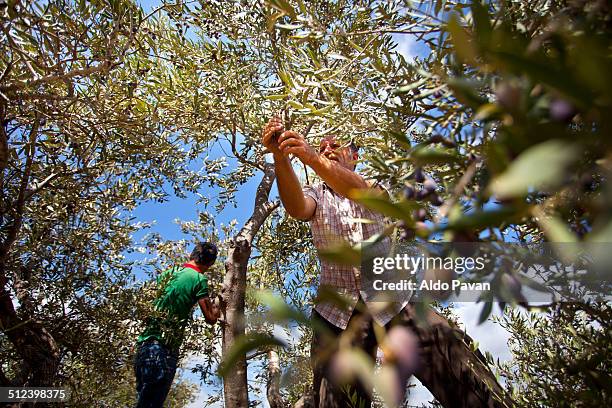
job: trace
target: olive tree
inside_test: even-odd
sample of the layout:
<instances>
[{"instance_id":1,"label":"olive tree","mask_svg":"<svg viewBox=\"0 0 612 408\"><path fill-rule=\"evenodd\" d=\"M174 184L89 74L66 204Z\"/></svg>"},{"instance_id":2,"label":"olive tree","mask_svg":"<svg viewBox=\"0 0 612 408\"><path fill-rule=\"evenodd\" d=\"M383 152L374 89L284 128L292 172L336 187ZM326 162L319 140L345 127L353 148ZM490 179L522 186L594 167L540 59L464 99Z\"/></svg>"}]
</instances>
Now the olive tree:
<instances>
[{"instance_id":1,"label":"olive tree","mask_svg":"<svg viewBox=\"0 0 612 408\"><path fill-rule=\"evenodd\" d=\"M0 23L2 27L0 98L0 166L0 290L2 362L0 378L3 385L46 386L65 383L79 389L79 381L90 382L95 377L107 384L127 362L138 327L137 306L146 301L134 285L131 264L124 255L133 248L132 233L147 226L135 221L129 214L141 202L167 199L170 187L180 195L197 190L205 178L188 168L188 163L203 150L208 136L193 98L183 98L176 81L188 77L164 61L180 40L166 28L166 23L143 11L131 2L15 2L4 3ZM114 390L101 387L80 404L88 405ZM155 38L168 35L163 47L157 45Z\"/></svg>"}]
</instances>

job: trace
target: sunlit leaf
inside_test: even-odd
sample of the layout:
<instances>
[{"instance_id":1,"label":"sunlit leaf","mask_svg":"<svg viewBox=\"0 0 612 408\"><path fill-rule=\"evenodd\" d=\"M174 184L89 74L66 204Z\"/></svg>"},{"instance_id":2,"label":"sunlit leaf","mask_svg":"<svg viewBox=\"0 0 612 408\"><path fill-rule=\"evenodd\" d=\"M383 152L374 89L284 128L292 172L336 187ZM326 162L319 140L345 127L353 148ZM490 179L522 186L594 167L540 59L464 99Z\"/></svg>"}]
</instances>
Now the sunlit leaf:
<instances>
[{"instance_id":1,"label":"sunlit leaf","mask_svg":"<svg viewBox=\"0 0 612 408\"><path fill-rule=\"evenodd\" d=\"M292 5L286 0L268 0L269 5L274 8L289 16L293 19L297 19L297 15Z\"/></svg>"},{"instance_id":2,"label":"sunlit leaf","mask_svg":"<svg viewBox=\"0 0 612 408\"><path fill-rule=\"evenodd\" d=\"M358 202L362 204L366 207L387 216L397 219L411 220L411 215L403 208L396 203L392 203L391 199L379 193L366 190L355 190L351 197Z\"/></svg>"},{"instance_id":3,"label":"sunlit leaf","mask_svg":"<svg viewBox=\"0 0 612 408\"><path fill-rule=\"evenodd\" d=\"M577 158L577 151L575 147L559 140L552 140L532 147L523 153L513 161L505 172L493 180L489 188L492 194L500 198L512 197L526 194L530 188L541 189L553 188L564 179L568 166Z\"/></svg>"},{"instance_id":4,"label":"sunlit leaf","mask_svg":"<svg viewBox=\"0 0 612 408\"><path fill-rule=\"evenodd\" d=\"M461 161L461 159L454 150L450 149L435 147L431 147L426 147L416 148L410 155L411 160L419 167L430 164L436 164L453 163Z\"/></svg>"},{"instance_id":5,"label":"sunlit leaf","mask_svg":"<svg viewBox=\"0 0 612 408\"><path fill-rule=\"evenodd\" d=\"M266 99L273 100L283 100L289 96L288 94L279 94L275 95L269 95L265 96Z\"/></svg>"}]
</instances>

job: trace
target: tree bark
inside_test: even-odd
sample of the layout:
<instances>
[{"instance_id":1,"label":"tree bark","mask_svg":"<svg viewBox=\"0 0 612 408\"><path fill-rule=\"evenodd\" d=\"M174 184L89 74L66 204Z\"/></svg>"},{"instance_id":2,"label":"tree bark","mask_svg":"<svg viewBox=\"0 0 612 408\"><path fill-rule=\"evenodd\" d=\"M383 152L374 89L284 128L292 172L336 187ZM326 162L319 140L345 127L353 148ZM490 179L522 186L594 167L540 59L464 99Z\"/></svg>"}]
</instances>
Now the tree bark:
<instances>
[{"instance_id":1,"label":"tree bark","mask_svg":"<svg viewBox=\"0 0 612 408\"><path fill-rule=\"evenodd\" d=\"M267 391L267 397L270 407L271 408L285 408L286 405L280 393L280 380L281 374L279 358L277 351L271 348L268 352L268 368Z\"/></svg>"},{"instance_id":2,"label":"tree bark","mask_svg":"<svg viewBox=\"0 0 612 408\"><path fill-rule=\"evenodd\" d=\"M223 304L222 310L224 322L222 330L222 350L224 355L230 350L240 336L245 334L244 312L245 308L246 274L251 251L252 241L263 223L272 212L278 207L278 203L268 202L268 196L274 180L274 169L272 164L266 164L264 168L264 175L258 187L252 215L239 232L232 240L225 265L226 271L222 290ZM246 355L243 355L233 367L229 367L228 371L224 378L225 408L248 408L248 391Z\"/></svg>"},{"instance_id":3,"label":"tree bark","mask_svg":"<svg viewBox=\"0 0 612 408\"><path fill-rule=\"evenodd\" d=\"M5 130L5 120L6 104L0 100L0 171L7 167L8 163L9 150L8 147L8 137Z\"/></svg>"}]
</instances>

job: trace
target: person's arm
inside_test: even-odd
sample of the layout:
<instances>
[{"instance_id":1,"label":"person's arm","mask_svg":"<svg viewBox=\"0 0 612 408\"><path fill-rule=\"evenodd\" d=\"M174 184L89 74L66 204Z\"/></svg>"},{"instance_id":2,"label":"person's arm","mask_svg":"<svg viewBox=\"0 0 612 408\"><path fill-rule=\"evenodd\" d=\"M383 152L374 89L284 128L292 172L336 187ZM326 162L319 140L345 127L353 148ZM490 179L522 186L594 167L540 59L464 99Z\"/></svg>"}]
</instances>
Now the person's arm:
<instances>
[{"instance_id":1,"label":"person's arm","mask_svg":"<svg viewBox=\"0 0 612 408\"><path fill-rule=\"evenodd\" d=\"M308 220L312 218L316 209L316 203L311 197L307 197L303 194L302 187L293 169L288 156L279 150L278 137L284 128L279 117L274 117L268 123L264 130L262 141L263 143L273 155L275 167L275 173L280 197L284 207L288 214L294 218L302 220Z\"/></svg>"},{"instance_id":2,"label":"person's arm","mask_svg":"<svg viewBox=\"0 0 612 408\"><path fill-rule=\"evenodd\" d=\"M212 325L216 323L220 316L220 310L218 305L214 304L208 296L198 299L198 303L203 314L206 322Z\"/></svg>"},{"instance_id":3,"label":"person's arm","mask_svg":"<svg viewBox=\"0 0 612 408\"><path fill-rule=\"evenodd\" d=\"M365 189L374 187L357 173L344 167L338 162L331 160L320 154L306 142L303 136L293 131L287 131L282 133L280 140L280 150L284 155L293 154L299 158L302 162L312 168L325 182L330 187L337 193L350 199L351 191L355 189Z\"/></svg>"}]
</instances>

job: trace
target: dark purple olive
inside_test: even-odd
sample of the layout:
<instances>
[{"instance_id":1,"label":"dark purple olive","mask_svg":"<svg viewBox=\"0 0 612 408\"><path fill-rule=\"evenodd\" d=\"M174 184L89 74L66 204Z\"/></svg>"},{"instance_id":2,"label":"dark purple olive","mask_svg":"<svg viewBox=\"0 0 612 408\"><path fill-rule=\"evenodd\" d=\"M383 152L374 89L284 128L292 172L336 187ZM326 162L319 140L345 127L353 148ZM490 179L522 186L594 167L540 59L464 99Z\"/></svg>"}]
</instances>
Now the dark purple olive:
<instances>
[{"instance_id":1,"label":"dark purple olive","mask_svg":"<svg viewBox=\"0 0 612 408\"><path fill-rule=\"evenodd\" d=\"M388 333L381 345L381 349L384 355L383 362L380 373L387 373L386 384L388 392L387 397L391 399L390 403L394 406L399 406L404 399L406 389L408 380L413 373L418 369L419 363L418 340L411 330L406 327L400 326L393 326Z\"/></svg>"},{"instance_id":2,"label":"dark purple olive","mask_svg":"<svg viewBox=\"0 0 612 408\"><path fill-rule=\"evenodd\" d=\"M577 111L573 105L567 101L562 99L557 99L552 101L549 108L550 112L550 116L553 120L561 122L570 122L572 118L576 115Z\"/></svg>"},{"instance_id":3,"label":"dark purple olive","mask_svg":"<svg viewBox=\"0 0 612 408\"><path fill-rule=\"evenodd\" d=\"M430 203L434 206L438 207L442 205L443 205L444 202L438 194L436 194L431 197L430 198Z\"/></svg>"},{"instance_id":4,"label":"dark purple olive","mask_svg":"<svg viewBox=\"0 0 612 408\"><path fill-rule=\"evenodd\" d=\"M417 367L418 359L418 341L414 334L407 328L402 326L394 326L388 333L383 343L382 348L384 353L385 363L394 363L402 376L409 377Z\"/></svg>"},{"instance_id":5,"label":"dark purple olive","mask_svg":"<svg viewBox=\"0 0 612 408\"><path fill-rule=\"evenodd\" d=\"M416 210L414 214L414 218L419 221L424 221L427 217L428 216L427 212L424 208L420 208Z\"/></svg>"},{"instance_id":6,"label":"dark purple olive","mask_svg":"<svg viewBox=\"0 0 612 408\"><path fill-rule=\"evenodd\" d=\"M421 190L416 192L415 200L419 201L422 200L426 199L431 193L425 190Z\"/></svg>"},{"instance_id":7,"label":"dark purple olive","mask_svg":"<svg viewBox=\"0 0 612 408\"><path fill-rule=\"evenodd\" d=\"M479 247L477 235L473 232L468 230L462 230L458 231L455 231L453 235L452 241L454 244L453 249L457 251L461 256L466 257L472 256Z\"/></svg>"},{"instance_id":8,"label":"dark purple olive","mask_svg":"<svg viewBox=\"0 0 612 408\"><path fill-rule=\"evenodd\" d=\"M427 178L423 183L423 189L429 193L434 193L437 187L437 186L436 182L432 179L431 178Z\"/></svg>"},{"instance_id":9,"label":"dark purple olive","mask_svg":"<svg viewBox=\"0 0 612 408\"><path fill-rule=\"evenodd\" d=\"M498 103L503 107L509 110L515 110L519 107L521 95L521 89L513 85L506 83L501 83L497 88L495 93Z\"/></svg>"},{"instance_id":10,"label":"dark purple olive","mask_svg":"<svg viewBox=\"0 0 612 408\"><path fill-rule=\"evenodd\" d=\"M443 143L445 139L444 138L443 136L437 134L430 137L429 142L432 143Z\"/></svg>"},{"instance_id":11,"label":"dark purple olive","mask_svg":"<svg viewBox=\"0 0 612 408\"><path fill-rule=\"evenodd\" d=\"M413 185L407 183L403 191L404 197L407 199L412 199L415 197L416 193L416 191Z\"/></svg>"},{"instance_id":12,"label":"dark purple olive","mask_svg":"<svg viewBox=\"0 0 612 408\"><path fill-rule=\"evenodd\" d=\"M419 167L420 168L416 168L414 173L415 181L416 181L420 183L424 182L425 178L425 176L421 168Z\"/></svg>"}]
</instances>

